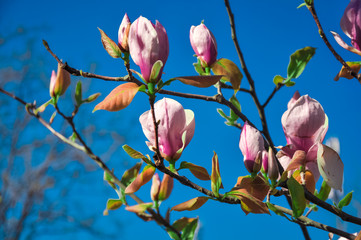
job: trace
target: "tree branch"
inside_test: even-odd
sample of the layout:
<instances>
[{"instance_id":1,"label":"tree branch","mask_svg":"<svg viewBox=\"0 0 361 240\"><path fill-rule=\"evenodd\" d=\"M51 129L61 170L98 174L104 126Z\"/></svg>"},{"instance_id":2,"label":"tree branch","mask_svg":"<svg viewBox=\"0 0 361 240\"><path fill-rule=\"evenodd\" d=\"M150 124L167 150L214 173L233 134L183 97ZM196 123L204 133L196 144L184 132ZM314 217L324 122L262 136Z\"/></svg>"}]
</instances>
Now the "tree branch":
<instances>
[{"instance_id":1,"label":"tree branch","mask_svg":"<svg viewBox=\"0 0 361 240\"><path fill-rule=\"evenodd\" d=\"M351 68L344 60L335 50L329 42L324 32L321 24L317 15L314 5L313 0L312 3L313 4L307 5L308 10L311 12L312 16L314 19L318 29L319 34L322 39L331 52L334 56L349 72L349 73L361 83L361 74L358 74L351 69Z\"/></svg>"}]
</instances>

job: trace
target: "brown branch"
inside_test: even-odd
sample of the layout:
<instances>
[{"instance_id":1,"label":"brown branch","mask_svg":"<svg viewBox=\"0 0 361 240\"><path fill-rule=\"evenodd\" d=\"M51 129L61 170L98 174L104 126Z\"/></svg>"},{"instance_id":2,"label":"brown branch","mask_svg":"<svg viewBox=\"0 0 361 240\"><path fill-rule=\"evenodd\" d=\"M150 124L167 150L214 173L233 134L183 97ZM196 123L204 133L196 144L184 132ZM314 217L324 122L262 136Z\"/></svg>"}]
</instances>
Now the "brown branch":
<instances>
[{"instance_id":1,"label":"brown branch","mask_svg":"<svg viewBox=\"0 0 361 240\"><path fill-rule=\"evenodd\" d=\"M155 97L154 95L149 97L149 101L151 108L152 117L154 129L155 140L156 146L155 145L156 155L156 161L155 161L157 166L163 165L163 158L161 155L159 148L158 130L158 123L156 119L155 110L154 105Z\"/></svg>"},{"instance_id":2,"label":"brown branch","mask_svg":"<svg viewBox=\"0 0 361 240\"><path fill-rule=\"evenodd\" d=\"M292 221L301 224L305 226L311 226L319 229L324 230L328 232L331 232L340 236L344 237L348 239L352 239L352 240L356 238L357 237L352 234L348 233L338 229L312 220L304 216L300 216L300 217ZM276 205L273 205L277 208L276 209L291 216L293 215L293 214L292 210Z\"/></svg>"},{"instance_id":3,"label":"brown branch","mask_svg":"<svg viewBox=\"0 0 361 240\"><path fill-rule=\"evenodd\" d=\"M309 10L311 13L317 26L319 34L322 39L331 52L334 56L349 72L349 73L361 83L361 74L358 74L351 69L351 68L338 53L337 53L328 40L324 32L321 24L317 15L314 5L313 1L312 4L308 4L306 5Z\"/></svg>"},{"instance_id":4,"label":"brown branch","mask_svg":"<svg viewBox=\"0 0 361 240\"><path fill-rule=\"evenodd\" d=\"M88 78L92 78L101 79L107 81L116 81L133 82L139 85L139 86L144 84L138 80L131 75L130 71L128 71L128 75L127 75L123 77L114 77L104 76L86 72L81 71L71 67L65 62L64 64L59 58L50 48L48 44L44 39L43 43L46 49L56 60L61 66L63 68L69 72L71 74L75 76L80 76ZM126 65L127 70L129 70L129 65L130 64Z\"/></svg>"},{"instance_id":5,"label":"brown branch","mask_svg":"<svg viewBox=\"0 0 361 240\"><path fill-rule=\"evenodd\" d=\"M73 117L68 117L60 111L57 105L55 105L57 111L69 124L76 135L78 140L80 141L81 145L77 143L70 140L52 128L49 123L44 120L38 113L34 113L34 110L36 110L36 105L27 103L23 100L1 88L0 87L0 92L1 92L9 96L23 104L26 108L28 113L35 118L45 127L53 134L61 140L66 143L77 149L82 151L95 161L96 164L108 174L111 176L115 184L116 184L123 189L125 189L125 185L120 181L108 167L100 157L94 154L90 148L89 148L76 129L73 121ZM179 236L182 235L173 227L159 214L150 209L147 210L152 216L156 222L171 230ZM141 199L134 194L126 194L129 196L139 204L144 203Z\"/></svg>"},{"instance_id":6,"label":"brown branch","mask_svg":"<svg viewBox=\"0 0 361 240\"><path fill-rule=\"evenodd\" d=\"M261 131L264 135L268 142L268 146L269 144L275 152L274 145L269 132L265 113L264 109L261 104L256 93L256 91L254 81L251 76L246 65L246 63L242 52L239 45L236 33L236 29L235 25L234 16L231 10L230 3L229 5L229 0L224 0L225 4L229 17L230 24L231 30L231 36L235 46L239 59L240 59L241 67L245 74L250 86L250 93L258 110L263 130Z\"/></svg>"},{"instance_id":7,"label":"brown branch","mask_svg":"<svg viewBox=\"0 0 361 240\"><path fill-rule=\"evenodd\" d=\"M274 96L277 91L280 90L283 85L284 84L278 84L274 89L265 102L262 106L263 109L266 108L266 107L270 101Z\"/></svg>"}]
</instances>

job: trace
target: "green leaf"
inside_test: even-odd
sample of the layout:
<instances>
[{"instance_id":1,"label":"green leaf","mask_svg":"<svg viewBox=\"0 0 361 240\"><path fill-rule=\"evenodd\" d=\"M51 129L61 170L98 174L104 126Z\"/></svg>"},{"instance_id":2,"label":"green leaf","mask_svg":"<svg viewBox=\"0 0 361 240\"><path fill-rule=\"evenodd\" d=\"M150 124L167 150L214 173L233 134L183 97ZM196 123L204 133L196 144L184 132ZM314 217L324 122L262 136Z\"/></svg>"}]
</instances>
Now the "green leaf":
<instances>
[{"instance_id":1,"label":"green leaf","mask_svg":"<svg viewBox=\"0 0 361 240\"><path fill-rule=\"evenodd\" d=\"M277 86L279 84L283 84L284 80L286 80L286 79L279 75L276 75L273 80L274 84Z\"/></svg>"},{"instance_id":2,"label":"green leaf","mask_svg":"<svg viewBox=\"0 0 361 240\"><path fill-rule=\"evenodd\" d=\"M231 118L226 115L223 111L222 109L218 108L217 111L220 115L228 121L231 121Z\"/></svg>"},{"instance_id":3,"label":"green leaf","mask_svg":"<svg viewBox=\"0 0 361 240\"><path fill-rule=\"evenodd\" d=\"M75 95L75 99L78 107L79 106L82 104L82 85L81 81L78 81L76 86Z\"/></svg>"},{"instance_id":4,"label":"green leaf","mask_svg":"<svg viewBox=\"0 0 361 240\"><path fill-rule=\"evenodd\" d=\"M125 144L122 148L123 148L126 153L131 157L135 159L141 159L148 164L151 164L151 161L145 156L141 153L135 150L129 146Z\"/></svg>"},{"instance_id":5,"label":"green leaf","mask_svg":"<svg viewBox=\"0 0 361 240\"><path fill-rule=\"evenodd\" d=\"M158 60L153 64L150 77L150 82L156 82L158 78L159 74L161 74L161 72L160 72L163 66L164 66L162 61L160 60Z\"/></svg>"},{"instance_id":6,"label":"green leaf","mask_svg":"<svg viewBox=\"0 0 361 240\"><path fill-rule=\"evenodd\" d=\"M310 59L312 58L315 53L316 48L310 47L306 47L301 49L300 49L295 52L290 56L290 60L287 71L287 75L288 75L287 79L293 79L297 78L301 75Z\"/></svg>"},{"instance_id":7,"label":"green leaf","mask_svg":"<svg viewBox=\"0 0 361 240\"><path fill-rule=\"evenodd\" d=\"M198 223L198 219L196 219L190 223L183 229L181 237L182 240L193 240L194 238L195 231L197 227Z\"/></svg>"},{"instance_id":8,"label":"green leaf","mask_svg":"<svg viewBox=\"0 0 361 240\"><path fill-rule=\"evenodd\" d=\"M288 179L287 184L290 194L291 194L292 202L293 217L297 218L301 216L303 213L306 207L306 201L304 193L304 188L291 176L292 177Z\"/></svg>"},{"instance_id":9,"label":"green leaf","mask_svg":"<svg viewBox=\"0 0 361 240\"><path fill-rule=\"evenodd\" d=\"M166 230L169 235L171 239L176 240L181 240L177 234L171 230L168 229Z\"/></svg>"},{"instance_id":10,"label":"green leaf","mask_svg":"<svg viewBox=\"0 0 361 240\"><path fill-rule=\"evenodd\" d=\"M229 100L239 111L241 111L241 107L239 102L237 98L236 98L234 94ZM239 119L238 114L237 116L231 108L230 113L231 122L237 121L238 117Z\"/></svg>"},{"instance_id":11,"label":"green leaf","mask_svg":"<svg viewBox=\"0 0 361 240\"><path fill-rule=\"evenodd\" d=\"M198 62L197 63L193 63L193 65L195 69L195 70L199 75L203 75L206 74L203 67L202 66L199 59L198 58Z\"/></svg>"},{"instance_id":12,"label":"green leaf","mask_svg":"<svg viewBox=\"0 0 361 240\"><path fill-rule=\"evenodd\" d=\"M298 9L304 6L308 6L307 5L306 3L304 3L300 4L297 8Z\"/></svg>"},{"instance_id":13,"label":"green leaf","mask_svg":"<svg viewBox=\"0 0 361 240\"><path fill-rule=\"evenodd\" d=\"M131 168L125 171L121 179L121 181L125 186L126 188L131 182L135 181L134 180L137 176L141 167L142 163L143 162L138 162Z\"/></svg>"},{"instance_id":14,"label":"green leaf","mask_svg":"<svg viewBox=\"0 0 361 240\"><path fill-rule=\"evenodd\" d=\"M341 209L346 206L349 205L352 199L353 193L353 191L352 191L349 193L339 202L337 207L340 209Z\"/></svg>"},{"instance_id":15,"label":"green leaf","mask_svg":"<svg viewBox=\"0 0 361 240\"><path fill-rule=\"evenodd\" d=\"M101 94L102 93L96 93L94 94L93 94L87 98L83 100L83 103L90 103L96 100Z\"/></svg>"},{"instance_id":16,"label":"green leaf","mask_svg":"<svg viewBox=\"0 0 361 240\"><path fill-rule=\"evenodd\" d=\"M104 174L103 179L108 182L108 183L113 189L117 189L116 185L114 184L114 180L113 178L108 172L104 171ZM115 170L112 170L112 174L114 171Z\"/></svg>"},{"instance_id":17,"label":"green leaf","mask_svg":"<svg viewBox=\"0 0 361 240\"><path fill-rule=\"evenodd\" d=\"M122 202L120 199L108 199L106 206L107 209L110 210L115 210L122 206L123 203Z\"/></svg>"},{"instance_id":18,"label":"green leaf","mask_svg":"<svg viewBox=\"0 0 361 240\"><path fill-rule=\"evenodd\" d=\"M101 36L101 40L104 48L108 53L111 57L116 58L120 58L122 57L120 47L119 49L118 45L105 34L104 31L99 28L98 29L100 32Z\"/></svg>"},{"instance_id":19,"label":"green leaf","mask_svg":"<svg viewBox=\"0 0 361 240\"><path fill-rule=\"evenodd\" d=\"M323 180L320 191L315 194L315 196L322 200L322 201L326 201L328 198L329 194L331 190L331 189L330 185L329 187L326 181L324 180Z\"/></svg>"}]
</instances>

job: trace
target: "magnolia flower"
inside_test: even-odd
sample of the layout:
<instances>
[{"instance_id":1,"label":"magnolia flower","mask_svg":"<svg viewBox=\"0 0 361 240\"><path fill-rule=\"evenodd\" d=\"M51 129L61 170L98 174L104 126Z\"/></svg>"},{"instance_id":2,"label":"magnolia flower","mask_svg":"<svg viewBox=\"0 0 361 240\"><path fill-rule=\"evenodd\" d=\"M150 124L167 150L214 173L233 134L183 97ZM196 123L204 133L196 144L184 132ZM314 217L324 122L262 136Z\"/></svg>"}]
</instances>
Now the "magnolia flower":
<instances>
[{"instance_id":1,"label":"magnolia flower","mask_svg":"<svg viewBox=\"0 0 361 240\"><path fill-rule=\"evenodd\" d=\"M53 69L52 74L50 81L50 88L49 86L50 96L52 97L59 96L63 95L69 86L70 84L70 73L63 69L59 63L58 64L58 70L57 75Z\"/></svg>"},{"instance_id":2,"label":"magnolia flower","mask_svg":"<svg viewBox=\"0 0 361 240\"><path fill-rule=\"evenodd\" d=\"M293 155L297 150L301 150L306 153L305 160L306 169L311 171L317 181L320 175L317 164L317 157L318 143L322 143L328 128L328 122L327 117L320 103L316 100L311 98L308 95L301 96L300 97L298 91L289 102L287 111L282 115L282 124L288 145L282 148L282 150L276 155L284 169L286 169L291 161Z\"/></svg>"},{"instance_id":3,"label":"magnolia flower","mask_svg":"<svg viewBox=\"0 0 361 240\"><path fill-rule=\"evenodd\" d=\"M188 109L183 109L182 105L173 99L164 98L154 104L156 121L159 121L158 130L158 137L159 151L166 160L178 160L180 157L184 149L189 143L193 137L195 128L194 113ZM143 131L149 142L146 143L152 152L156 146L153 118L150 110L141 115L139 120L142 126Z\"/></svg>"},{"instance_id":4,"label":"magnolia flower","mask_svg":"<svg viewBox=\"0 0 361 240\"><path fill-rule=\"evenodd\" d=\"M211 66L217 59L217 45L215 37L213 35L206 26L202 23L200 25L196 26L192 26L190 30L190 40L192 47L196 54L198 58L208 66Z\"/></svg>"},{"instance_id":5,"label":"magnolia flower","mask_svg":"<svg viewBox=\"0 0 361 240\"><path fill-rule=\"evenodd\" d=\"M261 166L262 153L265 149L264 144L264 140L260 132L255 128L250 125L246 122L244 123L240 137L239 147L244 157L244 163L247 169L250 173L256 173L260 170Z\"/></svg>"},{"instance_id":6,"label":"magnolia flower","mask_svg":"<svg viewBox=\"0 0 361 240\"><path fill-rule=\"evenodd\" d=\"M129 51L128 42L128 37L130 29L131 23L127 14L125 14L119 28L118 33L118 46L122 49L120 50L128 52Z\"/></svg>"},{"instance_id":7,"label":"magnolia flower","mask_svg":"<svg viewBox=\"0 0 361 240\"><path fill-rule=\"evenodd\" d=\"M147 19L141 16L135 21L131 24L128 41L130 54L132 58L136 65L140 67L142 76L145 82L157 82L161 77L162 71L167 60L169 53L169 44L167 35L166 31L162 25L157 21L155 25ZM161 66L158 74L151 77L152 69L156 62L158 62L157 66Z\"/></svg>"},{"instance_id":8,"label":"magnolia flower","mask_svg":"<svg viewBox=\"0 0 361 240\"><path fill-rule=\"evenodd\" d=\"M353 47L344 42L342 38L335 32L330 31L339 45L347 50L348 50L361 56L361 2L358 0L351 0L349 4L346 8L340 22L341 28L346 35L351 39L351 43Z\"/></svg>"}]
</instances>

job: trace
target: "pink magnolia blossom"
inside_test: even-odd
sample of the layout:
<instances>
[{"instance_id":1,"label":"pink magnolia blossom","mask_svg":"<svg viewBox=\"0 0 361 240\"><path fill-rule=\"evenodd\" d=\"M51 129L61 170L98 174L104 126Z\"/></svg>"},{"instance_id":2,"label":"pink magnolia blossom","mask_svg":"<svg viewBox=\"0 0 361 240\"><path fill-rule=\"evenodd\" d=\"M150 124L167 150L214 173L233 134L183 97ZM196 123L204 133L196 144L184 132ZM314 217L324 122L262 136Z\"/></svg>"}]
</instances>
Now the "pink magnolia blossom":
<instances>
[{"instance_id":1,"label":"pink magnolia blossom","mask_svg":"<svg viewBox=\"0 0 361 240\"><path fill-rule=\"evenodd\" d=\"M195 126L194 115L193 111L183 108L181 104L174 100L168 98L164 98L154 104L156 121L160 121L158 128L158 135L159 149L163 157L167 160L178 160L180 157L184 148L189 144L194 134ZM153 117L150 110L141 115L139 119L144 133L148 140L147 144L151 151L156 146Z\"/></svg>"},{"instance_id":2,"label":"pink magnolia blossom","mask_svg":"<svg viewBox=\"0 0 361 240\"><path fill-rule=\"evenodd\" d=\"M244 157L244 163L247 169L250 173L258 172L259 171L261 167L261 163L262 153L265 149L264 144L264 140L260 132L246 122L244 123L240 137L239 147Z\"/></svg>"},{"instance_id":3,"label":"pink magnolia blossom","mask_svg":"<svg viewBox=\"0 0 361 240\"><path fill-rule=\"evenodd\" d=\"M356 49L361 50L361 1L359 0L351 0L349 4L346 8L340 22L341 27L345 34L351 39L351 43Z\"/></svg>"},{"instance_id":4,"label":"pink magnolia blossom","mask_svg":"<svg viewBox=\"0 0 361 240\"><path fill-rule=\"evenodd\" d=\"M320 175L317 164L317 157L318 143L322 143L328 128L328 122L327 117L320 103L316 100L311 98L308 95L300 96L297 91L288 104L288 108L282 117L282 124L288 145L282 148L282 149L277 155L282 166L286 169L290 162L294 153L298 150L303 150L306 154L306 169L311 171L317 181Z\"/></svg>"},{"instance_id":5,"label":"pink magnolia blossom","mask_svg":"<svg viewBox=\"0 0 361 240\"><path fill-rule=\"evenodd\" d=\"M58 66L58 71L56 74L54 70L52 71L52 75L50 81L50 85L49 90L51 98L52 97L59 96L63 95L69 86L70 84L71 79L70 77L70 73L63 69L59 63Z\"/></svg>"},{"instance_id":6,"label":"pink magnolia blossom","mask_svg":"<svg viewBox=\"0 0 361 240\"><path fill-rule=\"evenodd\" d=\"M141 16L135 21L131 24L128 41L130 54L135 64L140 67L143 78L146 82L157 82L161 77L162 71L167 60L169 53L169 44L167 35L166 31L162 25L157 21L155 25L147 19ZM159 59L163 65L160 70L158 76L155 76L154 79L150 79L153 66Z\"/></svg>"},{"instance_id":7,"label":"pink magnolia blossom","mask_svg":"<svg viewBox=\"0 0 361 240\"><path fill-rule=\"evenodd\" d=\"M130 29L131 23L127 14L125 14L119 28L118 33L118 45L121 49L123 51L129 51L128 42L128 37Z\"/></svg>"},{"instance_id":8,"label":"pink magnolia blossom","mask_svg":"<svg viewBox=\"0 0 361 240\"><path fill-rule=\"evenodd\" d=\"M199 59L207 64L207 66L211 66L217 59L217 45L216 40L214 36L210 30L202 23L200 25L196 26L192 26L190 30L190 41L193 49Z\"/></svg>"}]
</instances>

